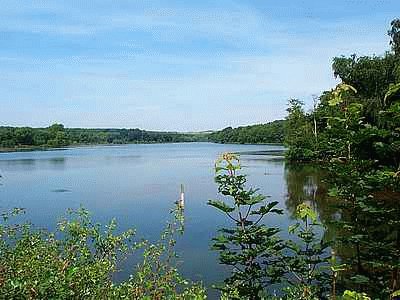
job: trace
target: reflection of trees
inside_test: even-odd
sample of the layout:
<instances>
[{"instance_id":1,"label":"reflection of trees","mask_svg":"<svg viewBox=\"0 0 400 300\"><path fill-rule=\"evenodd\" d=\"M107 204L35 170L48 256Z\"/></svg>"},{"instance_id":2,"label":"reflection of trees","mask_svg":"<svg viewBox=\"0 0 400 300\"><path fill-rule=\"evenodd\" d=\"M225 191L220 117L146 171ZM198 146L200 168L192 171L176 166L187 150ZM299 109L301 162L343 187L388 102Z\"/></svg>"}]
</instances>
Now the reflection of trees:
<instances>
[{"instance_id":1,"label":"reflection of trees","mask_svg":"<svg viewBox=\"0 0 400 300\"><path fill-rule=\"evenodd\" d=\"M57 169L63 169L65 168L66 158L64 157L53 157L47 161L52 168Z\"/></svg>"},{"instance_id":2,"label":"reflection of trees","mask_svg":"<svg viewBox=\"0 0 400 300\"><path fill-rule=\"evenodd\" d=\"M45 166L47 167L51 167L55 169L64 169L67 159L61 156L59 157L54 157L42 159L27 158L17 159L4 160L0 161L0 168L5 170L9 169L27 171L35 170L36 168Z\"/></svg>"},{"instance_id":3,"label":"reflection of trees","mask_svg":"<svg viewBox=\"0 0 400 300\"><path fill-rule=\"evenodd\" d=\"M294 218L296 207L303 202L309 203L318 214L320 221L324 224L327 229L323 237L327 240L331 240L335 237L336 233L335 227L331 223L340 216L339 210L336 206L336 200L327 195L327 186L323 179L327 176L326 172L316 165L308 164L297 164L285 164L285 177L287 188L287 195L285 203L286 207L290 214L290 218Z\"/></svg>"},{"instance_id":4,"label":"reflection of trees","mask_svg":"<svg viewBox=\"0 0 400 300\"><path fill-rule=\"evenodd\" d=\"M285 204L293 219L297 205L307 202L317 211L322 222L327 221L332 219L337 210L332 207L333 200L327 196L327 188L324 179L325 173L322 169L315 165L307 164L285 164L285 178L287 186L287 195Z\"/></svg>"},{"instance_id":5,"label":"reflection of trees","mask_svg":"<svg viewBox=\"0 0 400 300\"><path fill-rule=\"evenodd\" d=\"M56 165L65 164L65 157L55 157L50 159L49 158L49 162L52 164Z\"/></svg>"},{"instance_id":6,"label":"reflection of trees","mask_svg":"<svg viewBox=\"0 0 400 300\"><path fill-rule=\"evenodd\" d=\"M317 212L321 221L326 227L324 239L330 241L335 241L334 248L337 256L350 267L346 272L342 272L339 285L345 284L346 288L360 289L361 285L355 284L354 279L348 280L353 276L360 274L370 279L371 286L364 286L363 290L378 295L391 275L394 279L398 274L397 268L390 274L388 266L395 258L400 248L400 234L398 218L400 209L399 200L400 193L380 192L363 200L363 208L358 205L351 209L352 205L347 204L345 199L340 200L327 196L327 188L328 174L315 165L294 164L286 164L285 169L285 178L287 186L287 195L285 205L293 219L297 205L307 201ZM361 242L355 242L358 238Z\"/></svg>"},{"instance_id":7,"label":"reflection of trees","mask_svg":"<svg viewBox=\"0 0 400 300\"><path fill-rule=\"evenodd\" d=\"M2 171L6 171L10 168L20 170L24 170L28 171L33 170L36 168L36 160L34 159L12 159L10 160L0 160L0 168Z\"/></svg>"}]
</instances>

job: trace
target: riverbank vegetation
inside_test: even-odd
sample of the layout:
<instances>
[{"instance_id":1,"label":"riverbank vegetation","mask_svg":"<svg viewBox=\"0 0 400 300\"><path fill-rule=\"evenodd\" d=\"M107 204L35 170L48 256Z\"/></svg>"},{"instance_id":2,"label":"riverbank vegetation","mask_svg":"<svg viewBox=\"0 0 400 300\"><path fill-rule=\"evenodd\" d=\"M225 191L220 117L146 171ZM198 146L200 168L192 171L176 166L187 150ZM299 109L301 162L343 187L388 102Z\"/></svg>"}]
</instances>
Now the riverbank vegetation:
<instances>
[{"instance_id":1,"label":"riverbank vegetation","mask_svg":"<svg viewBox=\"0 0 400 300\"><path fill-rule=\"evenodd\" d=\"M207 133L188 133L166 132L148 131L137 129L98 129L76 128L66 128L61 124L54 124L45 128L17 127L0 127L0 149L12 151L10 150L36 149L71 146L76 145L111 144L144 143L162 143L207 141Z\"/></svg>"},{"instance_id":2,"label":"riverbank vegetation","mask_svg":"<svg viewBox=\"0 0 400 300\"><path fill-rule=\"evenodd\" d=\"M394 20L389 31L391 49L382 56L361 57L355 56L333 58L333 73L342 81L333 90L323 92L310 112L306 112L302 102L293 98L289 102L285 141L289 149L286 154L290 162L318 162L326 169L327 175L325 181L329 189L329 195L337 202L333 213L324 220L336 232L332 244L343 265L339 279L339 285L365 292L377 299L387 299L400 288L400 204L399 200L400 188L400 20Z\"/></svg>"},{"instance_id":3,"label":"riverbank vegetation","mask_svg":"<svg viewBox=\"0 0 400 300\"><path fill-rule=\"evenodd\" d=\"M205 142L209 141L219 143L261 144L272 143L282 143L284 136L284 120L278 120L266 124L262 124L233 128L229 127L219 131L193 132L189 133L148 131L139 129L109 129L75 128L66 128L61 124L54 124L45 128L17 127L0 127L0 151L29 150L37 150L78 145L117 144L142 143L167 143L190 142Z\"/></svg>"},{"instance_id":4,"label":"riverbank vegetation","mask_svg":"<svg viewBox=\"0 0 400 300\"><path fill-rule=\"evenodd\" d=\"M67 216L60 221L55 232L41 230L28 223L15 221L24 211L19 209L3 214L0 230L0 299L199 299L205 299L205 289L199 284L192 284L181 277L177 270L174 246L177 238L183 231L183 216L181 208L177 207L172 212L173 218L167 225L158 242L154 243L138 238L134 230L119 232L115 219L105 226L93 222L88 211L82 208L77 211L70 211ZM113 282L112 277L118 270L118 265L130 254L141 258L128 279L118 283Z\"/></svg>"},{"instance_id":5,"label":"riverbank vegetation","mask_svg":"<svg viewBox=\"0 0 400 300\"><path fill-rule=\"evenodd\" d=\"M398 133L398 111L400 95L399 87L400 81L400 60L399 39L400 21L394 20L390 32L392 50L387 52L382 56L367 56L359 57L355 54L349 57L337 57L333 59L333 74L342 81L337 87L329 91L324 91L319 98L315 98L314 108L309 112L305 111L303 102L297 99L289 100L288 115L286 119L285 144L290 148L287 154L287 159L297 161L328 160L334 157L341 157L356 156L362 158L377 159L386 164L399 165L398 141L395 140Z\"/></svg>"},{"instance_id":6,"label":"riverbank vegetation","mask_svg":"<svg viewBox=\"0 0 400 300\"><path fill-rule=\"evenodd\" d=\"M218 143L227 143L250 144L258 144L279 143L283 143L284 137L284 120L278 120L264 124L260 124L247 126L238 127L236 128L228 127L222 130L211 133L208 137L210 141Z\"/></svg>"},{"instance_id":7,"label":"riverbank vegetation","mask_svg":"<svg viewBox=\"0 0 400 300\"><path fill-rule=\"evenodd\" d=\"M279 228L267 226L263 219L283 212L276 207L277 202L269 201L255 189L246 186L246 176L240 172L241 168L239 158L232 154L226 154L217 162L215 179L221 196L220 200L210 200L209 204L223 213L231 221L231 226L220 229L220 233L214 240L213 248L220 253L220 263L231 267L232 273L219 288L227 299L272 299L277 295L279 299L339 299L342 294L344 299L398 299L400 295L400 72L400 20L394 20L389 31L391 49L382 56L362 57L353 56L333 58L333 72L341 81L336 87L316 98L312 111L305 111L303 103L297 99L289 100L288 114L285 124L285 142L288 148L286 155L289 165L307 162L319 163L319 168L324 169L323 181L329 197L330 211L317 217L316 210L309 204L314 203L316 186L288 186L289 199L293 188L314 190L299 201L292 215L298 221L287 229L293 238L283 239Z\"/></svg>"},{"instance_id":8,"label":"riverbank vegetation","mask_svg":"<svg viewBox=\"0 0 400 300\"><path fill-rule=\"evenodd\" d=\"M258 193L256 189L246 185L247 177L243 173L239 158L234 154L226 153L217 161L215 178L221 198L215 200L209 200L208 204L219 210L231 221L231 225L219 229L219 234L213 240L213 249L220 253L220 262L231 269L231 275L216 287L221 290L223 299L301 299L305 300L324 299L397 299L400 294L398 283L400 253L397 242L399 232L398 203L383 203L382 199L372 194L364 195L378 186L367 186L376 180L369 172L369 182L363 182L367 177L356 180L360 173L353 170L345 176L342 168L338 168L336 162L330 163L325 175L326 183L330 187L328 208L323 214L318 207L315 182L309 182L310 177L305 177L303 185L292 185L292 180L288 180L288 201L294 201L295 210L290 212L295 222L287 228L280 228L266 225L271 218L278 219L283 212L276 201L269 201L267 197ZM296 193L294 189L301 187L302 192ZM334 180L326 180L332 175L336 175ZM354 168L351 164L345 170ZM285 239L285 230L289 234Z\"/></svg>"}]
</instances>

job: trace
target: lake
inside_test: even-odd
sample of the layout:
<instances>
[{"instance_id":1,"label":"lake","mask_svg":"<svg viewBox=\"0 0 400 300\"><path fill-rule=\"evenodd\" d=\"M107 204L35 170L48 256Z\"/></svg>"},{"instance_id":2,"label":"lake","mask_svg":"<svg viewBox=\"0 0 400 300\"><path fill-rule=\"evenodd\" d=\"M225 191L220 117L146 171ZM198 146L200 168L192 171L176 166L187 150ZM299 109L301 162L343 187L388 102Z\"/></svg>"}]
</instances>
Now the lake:
<instances>
[{"instance_id":1,"label":"lake","mask_svg":"<svg viewBox=\"0 0 400 300\"><path fill-rule=\"evenodd\" d=\"M206 205L207 199L217 199L217 188L213 180L215 159L223 152L240 152L244 173L248 174L248 185L260 188L260 192L279 202L279 207L285 210L285 215L269 217L267 224L280 226L284 237L296 206L304 200L312 200L322 194L318 187L318 179L314 170L297 167L289 169L281 157L275 153L285 149L280 145L233 145L206 143L179 143L177 144L136 144L116 146L99 146L71 148L60 150L6 153L0 153L0 172L2 176L0 190L0 205L2 210L14 207L22 207L27 209L27 216L35 225L54 230L57 221L65 212L67 208L78 208L82 205L92 212L93 218L97 221L104 223L115 217L121 229L135 228L139 237L157 240L169 217L169 212L178 198L181 184L185 186L185 234L178 240L177 249L181 260L180 269L183 275L193 280L201 280L208 287L225 276L227 271L218 262L216 253L210 250L211 238L216 235L217 229L228 223L224 216L215 209ZM123 278L134 265L133 260L128 260L123 271L116 278ZM322 200L313 203L320 212Z\"/></svg>"}]
</instances>

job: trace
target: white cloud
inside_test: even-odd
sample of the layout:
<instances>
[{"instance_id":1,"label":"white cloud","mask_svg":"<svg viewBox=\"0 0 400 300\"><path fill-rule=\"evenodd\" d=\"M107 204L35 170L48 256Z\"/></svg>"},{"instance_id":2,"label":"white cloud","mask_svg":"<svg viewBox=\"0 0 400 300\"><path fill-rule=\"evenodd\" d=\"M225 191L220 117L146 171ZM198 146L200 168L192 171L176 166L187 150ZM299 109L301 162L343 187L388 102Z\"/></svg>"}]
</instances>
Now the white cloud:
<instances>
[{"instance_id":1,"label":"white cloud","mask_svg":"<svg viewBox=\"0 0 400 300\"><path fill-rule=\"evenodd\" d=\"M135 5L135 9L120 8L111 1L99 6L82 2L36 2L19 6L13 1L6 1L0 13L0 31L47 34L65 41L65 50L78 44L79 50L53 55L51 48L41 54L22 54L0 51L1 82L0 93L5 107L0 114L0 119L7 124L18 122L41 125L56 119L69 126L134 127L175 130L201 130L261 122L283 117L286 100L290 97L307 98L335 84L330 65L332 56L356 52L364 54L381 53L387 48L386 28L389 19L378 14L367 22L359 17L336 19L295 19L289 22L273 18L271 12L264 13L241 3L230 3L225 10L215 7L175 7L155 9L137 2L122 2L129 5ZM93 55L90 51L93 43L99 47ZM120 32L124 33L122 38L113 37ZM22 108L17 114L15 107Z\"/></svg>"}]
</instances>

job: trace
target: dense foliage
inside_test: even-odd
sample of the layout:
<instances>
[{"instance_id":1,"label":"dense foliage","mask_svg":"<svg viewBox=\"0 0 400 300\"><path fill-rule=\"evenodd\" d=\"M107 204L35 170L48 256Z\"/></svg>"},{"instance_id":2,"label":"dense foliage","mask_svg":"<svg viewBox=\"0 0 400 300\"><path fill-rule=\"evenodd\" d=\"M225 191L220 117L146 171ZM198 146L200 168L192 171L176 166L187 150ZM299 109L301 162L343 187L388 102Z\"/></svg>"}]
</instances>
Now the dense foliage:
<instances>
[{"instance_id":1,"label":"dense foliage","mask_svg":"<svg viewBox=\"0 0 400 300\"><path fill-rule=\"evenodd\" d=\"M391 43L393 51L386 52L383 56L361 57L354 55L350 57L337 57L333 59L333 71L335 76L342 80L342 84L330 91L323 92L312 111L306 113L302 102L296 99L289 100L288 114L286 126L285 142L290 149L287 154L289 160L327 160L333 157L346 156L347 146L342 144L342 134L353 134L351 141L354 155L366 158L385 160L384 164L399 161L397 144L390 142L391 147L380 147L381 143L385 144L390 140L394 140L396 133L396 119L392 119L398 104L400 93L397 85L400 83L400 54L395 50L399 48L400 34L400 20L394 20L389 34L392 38ZM356 121L352 114L359 114L359 121L363 122L362 126L357 129L357 124L343 123L350 118ZM349 127L337 127L341 124ZM386 161L388 158L391 162Z\"/></svg>"},{"instance_id":2,"label":"dense foliage","mask_svg":"<svg viewBox=\"0 0 400 300\"><path fill-rule=\"evenodd\" d=\"M138 143L158 143L203 141L207 140L207 133L188 133L166 132L147 131L138 129L94 129L72 128L66 128L61 124L54 124L46 128L14 127L0 127L0 148L5 148L10 149L28 147L61 147L70 145L85 144L115 144Z\"/></svg>"},{"instance_id":3,"label":"dense foliage","mask_svg":"<svg viewBox=\"0 0 400 300\"><path fill-rule=\"evenodd\" d=\"M282 210L275 208L278 202L265 202L266 197L257 193L257 189L245 189L246 176L237 173L240 169L239 161L236 155L227 153L217 162L215 179L218 185L219 192L226 197L231 198L226 201L218 200L210 200L208 204L218 209L228 216L234 222L234 227L220 229L220 235L214 239L213 248L220 251L220 262L233 267L231 276L225 280L225 285L219 288L232 299L256 299L265 296L265 287L269 285L280 281L283 274L279 267L280 253L283 248L283 244L276 235L280 229L273 227L269 227L260 222L266 215L274 213L282 214Z\"/></svg>"},{"instance_id":4,"label":"dense foliage","mask_svg":"<svg viewBox=\"0 0 400 300\"><path fill-rule=\"evenodd\" d=\"M20 210L3 214L0 226L0 299L187 299L205 299L204 289L198 285L191 285L180 276L174 264L175 255L174 248L176 235L183 231L183 217L181 209L177 207L174 211L174 219L167 226L158 243L152 244L145 240L137 239L133 230L117 233L115 219L104 227L92 221L88 212L83 209L73 212L58 224L57 232L49 232L37 229L28 223L11 223L9 218L21 212ZM113 273L117 272L117 264L128 255L136 254L144 256L129 278L119 283L113 283L112 278Z\"/></svg>"},{"instance_id":5,"label":"dense foliage","mask_svg":"<svg viewBox=\"0 0 400 300\"><path fill-rule=\"evenodd\" d=\"M327 170L326 183L330 190L329 194L337 203L331 215L327 217L336 233L332 240L334 247L343 264L337 275L339 287L354 288L380 299L386 299L400 289L400 202L398 201L400 193L400 55L399 51L400 31L400 20L393 20L390 32L392 50L382 56L362 57L353 56L335 58L333 62L334 74L343 81L330 91L323 92L317 104L312 111L306 112L301 101L294 99L289 102L285 141L289 148L287 155L288 161L322 161Z\"/></svg>"},{"instance_id":6,"label":"dense foliage","mask_svg":"<svg viewBox=\"0 0 400 300\"><path fill-rule=\"evenodd\" d=\"M0 127L0 149L11 150L16 149L33 148L61 147L74 145L105 144L149 143L193 142L208 141L220 143L239 143L243 144L272 143L282 143L284 135L284 120L278 120L269 123L235 128L228 127L220 131L191 133L167 132L148 131L139 129L114 129L66 128L61 124L54 124L45 128L17 127Z\"/></svg>"},{"instance_id":7,"label":"dense foliage","mask_svg":"<svg viewBox=\"0 0 400 300\"><path fill-rule=\"evenodd\" d=\"M236 128L228 127L220 131L214 132L209 135L209 140L219 143L230 143L251 144L282 143L284 136L284 120L277 120L269 123L240 127Z\"/></svg>"},{"instance_id":8,"label":"dense foliage","mask_svg":"<svg viewBox=\"0 0 400 300\"><path fill-rule=\"evenodd\" d=\"M297 206L295 217L297 222L290 226L287 231L293 236L287 240L280 239L280 228L265 225L268 218L275 214L281 215L283 211L277 207L278 201L266 201L267 197L257 193L257 189L246 187L246 175L240 174L241 167L239 159L235 154L226 153L216 163L216 173L215 180L218 185L218 192L223 196L223 200L209 200L208 204L223 212L232 222L232 227L219 229L220 234L214 240L213 249L220 252L220 263L230 266L232 270L231 276L225 279L224 284L217 286L222 292L223 298L232 299L273 299L277 290L284 299L320 299L331 294L330 286L332 274L326 266L330 261L330 256L326 250L329 244L321 238L321 232L318 228L323 225L318 222L316 212L305 202Z\"/></svg>"},{"instance_id":9,"label":"dense foliage","mask_svg":"<svg viewBox=\"0 0 400 300\"><path fill-rule=\"evenodd\" d=\"M333 60L334 74L343 81L330 91L326 91L316 100L312 111L306 113L303 103L297 99L290 99L285 126L285 143L289 148L286 154L289 162L321 161L325 169L325 183L331 201L329 213L320 215L323 223L318 222L316 213L307 203L316 199L316 186L312 183L306 183L299 188L311 190L305 198L298 200L296 211L291 213L300 221L287 229L297 237L286 241L279 238L279 230L263 225L262 220L276 210L274 202L265 202L265 198L252 189L245 186L246 176L239 174L240 164L236 157L226 154L223 158L223 164L216 166L216 179L221 194L228 198L208 203L224 213L233 223L232 228L221 228L221 235L214 239L214 248L220 252L220 262L232 267L232 274L220 288L227 299L261 299L275 297L269 293L275 282L281 283L274 291L279 290L280 299L338 299L337 295L343 294L343 299L372 299L397 299L400 294L400 77L400 20L393 20L389 33L392 50L379 57L340 57ZM329 226L329 230L319 230L318 226ZM332 248L332 255L328 255L328 245ZM227 137L233 129L225 129ZM320 237L318 233L324 232L324 236Z\"/></svg>"}]
</instances>

